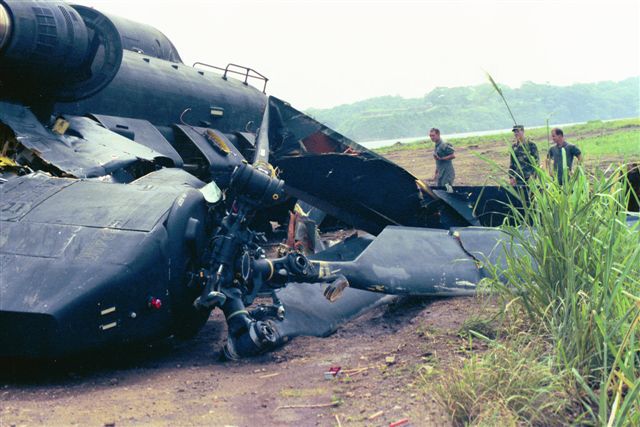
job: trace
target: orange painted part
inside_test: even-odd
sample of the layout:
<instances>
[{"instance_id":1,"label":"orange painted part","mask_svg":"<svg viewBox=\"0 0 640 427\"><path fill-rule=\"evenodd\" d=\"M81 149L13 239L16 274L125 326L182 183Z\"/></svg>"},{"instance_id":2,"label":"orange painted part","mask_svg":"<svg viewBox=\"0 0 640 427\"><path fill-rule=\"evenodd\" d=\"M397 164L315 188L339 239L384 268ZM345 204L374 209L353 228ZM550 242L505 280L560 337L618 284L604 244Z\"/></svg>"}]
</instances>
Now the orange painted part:
<instances>
[{"instance_id":1,"label":"orange painted part","mask_svg":"<svg viewBox=\"0 0 640 427\"><path fill-rule=\"evenodd\" d=\"M316 132L303 140L303 144L308 152L318 154L327 153L331 153L336 152L339 146L336 142L324 134L320 132Z\"/></svg>"},{"instance_id":2,"label":"orange painted part","mask_svg":"<svg viewBox=\"0 0 640 427\"><path fill-rule=\"evenodd\" d=\"M294 248L295 240L295 231L298 214L296 213L290 212L290 217L287 232L287 239L286 244L288 248L292 249Z\"/></svg>"}]
</instances>

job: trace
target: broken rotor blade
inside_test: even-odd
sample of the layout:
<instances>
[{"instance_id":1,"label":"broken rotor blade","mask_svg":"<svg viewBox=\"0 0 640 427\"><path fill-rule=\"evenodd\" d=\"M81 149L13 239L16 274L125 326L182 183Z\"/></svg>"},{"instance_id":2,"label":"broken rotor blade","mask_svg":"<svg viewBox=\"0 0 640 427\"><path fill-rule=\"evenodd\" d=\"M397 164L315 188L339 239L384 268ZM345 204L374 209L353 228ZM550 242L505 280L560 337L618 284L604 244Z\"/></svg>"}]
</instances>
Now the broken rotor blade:
<instances>
[{"instance_id":1,"label":"broken rotor blade","mask_svg":"<svg viewBox=\"0 0 640 427\"><path fill-rule=\"evenodd\" d=\"M255 154L253 162L253 166L266 174L271 175L271 168L269 164L269 153L270 149L269 140L270 102L270 96L266 103L263 116L255 146Z\"/></svg>"},{"instance_id":2,"label":"broken rotor blade","mask_svg":"<svg viewBox=\"0 0 640 427\"><path fill-rule=\"evenodd\" d=\"M322 260L312 261L320 271L321 277L343 275L348 279L350 287L389 294L409 295L453 296L474 294L478 283L486 276L482 266L483 262L499 263L499 258L492 254L494 248L500 253L499 241L505 237L499 230L478 228L473 238L473 252L463 247L467 236L465 228L454 232L443 230L389 226L382 231L360 254L350 261L332 261L326 257Z\"/></svg>"}]
</instances>

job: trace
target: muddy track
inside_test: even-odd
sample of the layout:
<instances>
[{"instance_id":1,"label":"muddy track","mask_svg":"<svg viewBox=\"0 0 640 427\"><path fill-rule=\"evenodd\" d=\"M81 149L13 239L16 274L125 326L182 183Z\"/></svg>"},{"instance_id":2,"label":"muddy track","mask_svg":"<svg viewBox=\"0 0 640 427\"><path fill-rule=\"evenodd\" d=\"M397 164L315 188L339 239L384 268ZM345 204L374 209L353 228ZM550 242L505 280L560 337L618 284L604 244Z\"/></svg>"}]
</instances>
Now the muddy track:
<instances>
[{"instance_id":1,"label":"muddy track","mask_svg":"<svg viewBox=\"0 0 640 427\"><path fill-rule=\"evenodd\" d=\"M90 355L51 364L33 364L4 361L0 389L0 426L44 425L57 426L201 425L266 426L284 425L307 426L360 425L381 426L407 417L415 425L448 425L446 414L434 400L429 382L438 377L431 374L458 359L457 353L464 341L455 334L466 317L480 308L475 298L435 299L414 299L378 308L343 326L332 336L325 338L297 338L282 348L262 356L237 362L220 361L220 351L225 334L225 323L219 314L213 315L203 330L193 339L181 342L169 340L133 350ZM329 380L323 374L332 366L339 366L348 374Z\"/></svg>"},{"instance_id":2,"label":"muddy track","mask_svg":"<svg viewBox=\"0 0 640 427\"><path fill-rule=\"evenodd\" d=\"M485 144L456 147L456 159L453 161L456 175L454 185L495 185L499 182L505 182L507 169L509 165L508 145L499 141ZM384 154L385 157L406 169L415 176L430 183L435 171L435 166L432 154L432 142L424 143L424 149L391 151ZM605 170L609 165L640 160L640 159L631 159L618 155L601 156L597 158L590 158L586 152L585 165L588 170ZM546 155L546 144L538 144L542 163ZM491 159L495 164L488 163L486 159Z\"/></svg>"}]
</instances>

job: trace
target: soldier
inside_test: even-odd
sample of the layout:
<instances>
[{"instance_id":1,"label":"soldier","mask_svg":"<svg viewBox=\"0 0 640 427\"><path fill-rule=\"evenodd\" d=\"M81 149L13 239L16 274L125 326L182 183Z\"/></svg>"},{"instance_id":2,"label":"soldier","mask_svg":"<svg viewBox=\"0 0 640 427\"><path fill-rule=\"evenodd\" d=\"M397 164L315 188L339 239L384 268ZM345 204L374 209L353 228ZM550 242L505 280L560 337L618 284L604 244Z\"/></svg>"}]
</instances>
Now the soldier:
<instances>
[{"instance_id":1,"label":"soldier","mask_svg":"<svg viewBox=\"0 0 640 427\"><path fill-rule=\"evenodd\" d=\"M512 130L516 140L512 146L512 150L510 158L509 175L511 185L525 185L531 176L535 175L535 167L539 162L539 156L537 146L530 139L525 139L524 132L524 126L520 125L514 125Z\"/></svg>"},{"instance_id":2,"label":"soldier","mask_svg":"<svg viewBox=\"0 0 640 427\"><path fill-rule=\"evenodd\" d=\"M554 128L551 132L552 141L556 144L550 148L547 157L547 169L551 175L550 162L553 158L553 168L557 173L559 183L562 184L563 180L563 152L566 159L566 165L568 169L567 174L570 174L574 158L576 158L579 163L582 159L580 149L576 146L565 141L563 130L559 128Z\"/></svg>"},{"instance_id":3,"label":"soldier","mask_svg":"<svg viewBox=\"0 0 640 427\"><path fill-rule=\"evenodd\" d=\"M455 178L455 173L452 161L455 158L454 149L452 145L443 141L440 136L440 130L436 128L432 128L429 133L430 139L435 143L433 155L436 163L436 170L434 176L434 180L437 186L452 186Z\"/></svg>"}]
</instances>

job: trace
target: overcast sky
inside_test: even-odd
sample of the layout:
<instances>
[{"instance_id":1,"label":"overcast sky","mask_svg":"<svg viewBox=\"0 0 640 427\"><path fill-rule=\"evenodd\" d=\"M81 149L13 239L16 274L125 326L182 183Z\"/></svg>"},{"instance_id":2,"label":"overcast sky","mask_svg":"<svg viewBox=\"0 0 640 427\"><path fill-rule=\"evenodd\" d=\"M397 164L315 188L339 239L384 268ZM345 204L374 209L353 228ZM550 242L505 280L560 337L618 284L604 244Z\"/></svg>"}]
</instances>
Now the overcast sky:
<instances>
[{"instance_id":1,"label":"overcast sky","mask_svg":"<svg viewBox=\"0 0 640 427\"><path fill-rule=\"evenodd\" d=\"M526 81L564 85L575 83L622 79L640 75L640 0L524 1L473 0L423 1L297 1L113 0L82 0L72 1L152 25L170 38L187 64L198 61L221 66L231 62L251 67L270 78L266 92L289 102L300 110L314 107L323 108L383 95L399 95L407 98L420 97L439 86L455 87L486 82L484 70L489 71L499 83L515 87Z\"/></svg>"}]
</instances>

